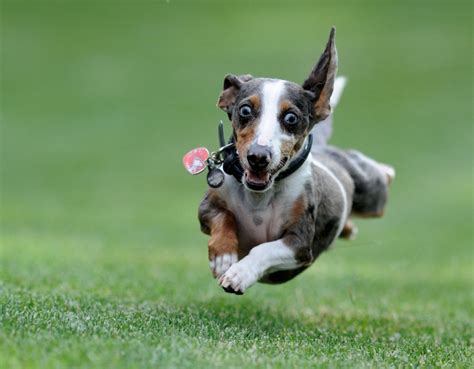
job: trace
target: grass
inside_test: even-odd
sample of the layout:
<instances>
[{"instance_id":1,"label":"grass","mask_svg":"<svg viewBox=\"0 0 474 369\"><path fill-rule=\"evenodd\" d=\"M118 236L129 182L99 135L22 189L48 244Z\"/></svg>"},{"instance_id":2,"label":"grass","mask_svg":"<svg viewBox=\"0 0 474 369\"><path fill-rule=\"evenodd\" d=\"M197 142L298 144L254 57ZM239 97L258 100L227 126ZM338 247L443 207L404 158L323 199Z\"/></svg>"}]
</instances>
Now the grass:
<instances>
[{"instance_id":1,"label":"grass","mask_svg":"<svg viewBox=\"0 0 474 369\"><path fill-rule=\"evenodd\" d=\"M326 5L273 3L137 2L1 2L1 77L2 119L1 152L0 361L5 368L174 368L453 367L473 367L472 130L472 14L469 2L412 2L395 5L383 2L337 3ZM205 179L187 176L179 163L184 152L197 145L216 147L216 122L225 116L214 107L223 76L228 72L280 77L301 82L324 45L330 25L337 24L340 72L351 79L337 112L334 143L344 147L356 147L382 161L394 164L398 173L385 219L358 222L360 237L352 242L339 241L301 276L282 286L257 285L240 297L223 293L207 270L206 237L199 233L195 210L205 189Z\"/></svg>"}]
</instances>

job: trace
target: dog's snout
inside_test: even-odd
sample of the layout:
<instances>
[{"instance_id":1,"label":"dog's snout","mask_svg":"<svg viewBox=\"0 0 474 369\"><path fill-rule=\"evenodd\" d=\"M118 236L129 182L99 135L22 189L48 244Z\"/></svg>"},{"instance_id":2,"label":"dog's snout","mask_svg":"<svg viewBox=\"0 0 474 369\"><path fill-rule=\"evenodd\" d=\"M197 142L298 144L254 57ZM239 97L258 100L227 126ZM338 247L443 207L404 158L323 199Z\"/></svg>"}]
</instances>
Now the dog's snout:
<instances>
[{"instance_id":1,"label":"dog's snout","mask_svg":"<svg viewBox=\"0 0 474 369\"><path fill-rule=\"evenodd\" d=\"M247 159L250 166L252 170L257 171L261 171L267 168L270 163L272 157L271 155L271 151L269 147L255 144L250 147L247 155Z\"/></svg>"}]
</instances>

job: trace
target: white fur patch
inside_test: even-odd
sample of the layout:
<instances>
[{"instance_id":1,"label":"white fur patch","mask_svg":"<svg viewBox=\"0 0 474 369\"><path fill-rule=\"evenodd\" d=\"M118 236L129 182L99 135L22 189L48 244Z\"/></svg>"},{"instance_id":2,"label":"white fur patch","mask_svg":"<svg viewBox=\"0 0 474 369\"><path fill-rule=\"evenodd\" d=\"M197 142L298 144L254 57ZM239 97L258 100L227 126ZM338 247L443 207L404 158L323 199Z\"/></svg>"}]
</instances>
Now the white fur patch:
<instances>
[{"instance_id":1,"label":"white fur patch","mask_svg":"<svg viewBox=\"0 0 474 369\"><path fill-rule=\"evenodd\" d=\"M342 184L332 171L324 165L314 159L313 158L313 163L318 167L326 172L333 180L335 182L341 193L343 201L343 207L341 215L341 217L336 236L336 238L340 235L344 227L348 214L348 205L347 196L344 188Z\"/></svg>"},{"instance_id":2,"label":"white fur patch","mask_svg":"<svg viewBox=\"0 0 474 369\"><path fill-rule=\"evenodd\" d=\"M210 268L213 275L218 278L228 270L232 265L238 261L237 253L224 253L226 254L219 255L212 258L209 263Z\"/></svg>"},{"instance_id":3,"label":"white fur patch","mask_svg":"<svg viewBox=\"0 0 474 369\"><path fill-rule=\"evenodd\" d=\"M343 76L340 76L335 79L334 85L333 92L330 99L330 105L333 110L337 105L339 101L345 86L347 82L347 78Z\"/></svg>"},{"instance_id":4,"label":"white fur patch","mask_svg":"<svg viewBox=\"0 0 474 369\"><path fill-rule=\"evenodd\" d=\"M237 263L231 266L223 276L219 280L220 285L225 288L231 288L235 291L243 293L245 290L254 284L263 276L267 273L273 271L295 269L300 265L295 258L294 251L284 244L282 240L279 240L271 242L267 242L253 248L248 255Z\"/></svg>"},{"instance_id":5,"label":"white fur patch","mask_svg":"<svg viewBox=\"0 0 474 369\"><path fill-rule=\"evenodd\" d=\"M281 142L285 137L288 137L282 130L278 121L279 107L279 102L285 90L285 82L281 80L270 80L272 81L265 82L262 89L262 113L256 135L256 144L264 146L271 146L274 156L277 156L275 162L279 161Z\"/></svg>"},{"instance_id":6,"label":"white fur patch","mask_svg":"<svg viewBox=\"0 0 474 369\"><path fill-rule=\"evenodd\" d=\"M277 118L278 116L278 104L281 96L284 90L284 81L269 81L264 83L262 90L262 113L257 134L257 144L268 147L273 140L276 131L281 130L279 126Z\"/></svg>"}]
</instances>

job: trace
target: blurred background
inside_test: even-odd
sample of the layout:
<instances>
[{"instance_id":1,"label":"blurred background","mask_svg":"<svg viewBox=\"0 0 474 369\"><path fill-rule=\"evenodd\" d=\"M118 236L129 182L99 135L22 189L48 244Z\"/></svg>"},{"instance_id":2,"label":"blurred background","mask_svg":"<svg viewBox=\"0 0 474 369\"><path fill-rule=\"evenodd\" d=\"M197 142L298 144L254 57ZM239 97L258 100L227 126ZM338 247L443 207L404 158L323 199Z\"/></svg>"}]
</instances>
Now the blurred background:
<instances>
[{"instance_id":1,"label":"blurred background","mask_svg":"<svg viewBox=\"0 0 474 369\"><path fill-rule=\"evenodd\" d=\"M199 236L195 210L206 187L205 178L187 176L181 165L182 154L196 146L217 147L216 124L226 116L215 107L225 73L246 73L303 82L324 47L330 26L336 25L340 65L338 74L348 76L349 83L337 112L333 143L342 147L355 147L379 160L395 165L397 174L386 219L360 223L362 237L381 239L390 254L399 252L405 262L415 262L419 256L430 257L440 252L446 255L445 263L456 259L469 261L463 245L469 238L471 226L472 154L472 99L471 16L468 3L442 2L409 2L399 5L371 1L362 6L346 1L334 4L230 2L226 4L189 1L153 2L3 2L2 33L2 223L4 235L57 232L80 237L92 231L97 237L136 238L162 254L170 244L182 252L199 249L205 255L205 238ZM387 245L386 232L399 242ZM379 253L384 246L374 246L372 252Z\"/></svg>"},{"instance_id":2,"label":"blurred background","mask_svg":"<svg viewBox=\"0 0 474 369\"><path fill-rule=\"evenodd\" d=\"M190 177L181 166L182 154L197 146L217 147L217 122L227 117L215 107L225 73L247 73L302 82L321 53L332 25L336 26L341 75L350 79L336 112L333 144L346 148L356 148L381 161L392 164L398 170L385 218L358 221L360 237L354 242L339 241L314 266L291 283L278 287L258 286L247 293L265 304L293 299L298 291L311 295L306 301L345 308L357 302L361 306L393 307L455 319L472 313L473 250L472 243L472 8L470 2L438 1L228 2L170 1L3 1L1 24L1 186L2 278L6 286L18 286L40 291L53 290L158 299L177 302L196 301L222 295L207 271L207 238L200 234L196 210L206 188L205 176Z\"/></svg>"}]
</instances>

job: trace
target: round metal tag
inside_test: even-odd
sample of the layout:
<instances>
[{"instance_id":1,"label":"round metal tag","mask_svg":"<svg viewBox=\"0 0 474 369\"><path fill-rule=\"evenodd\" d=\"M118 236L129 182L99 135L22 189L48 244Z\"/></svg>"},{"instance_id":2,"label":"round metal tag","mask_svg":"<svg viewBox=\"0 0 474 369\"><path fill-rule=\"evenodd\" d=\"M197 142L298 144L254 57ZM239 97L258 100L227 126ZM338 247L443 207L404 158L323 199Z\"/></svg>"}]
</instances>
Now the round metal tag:
<instances>
[{"instance_id":1,"label":"round metal tag","mask_svg":"<svg viewBox=\"0 0 474 369\"><path fill-rule=\"evenodd\" d=\"M214 169L210 169L207 175L207 181L209 186L213 188L217 188L221 186L224 182L225 178L223 171L217 168L212 168Z\"/></svg>"}]
</instances>

